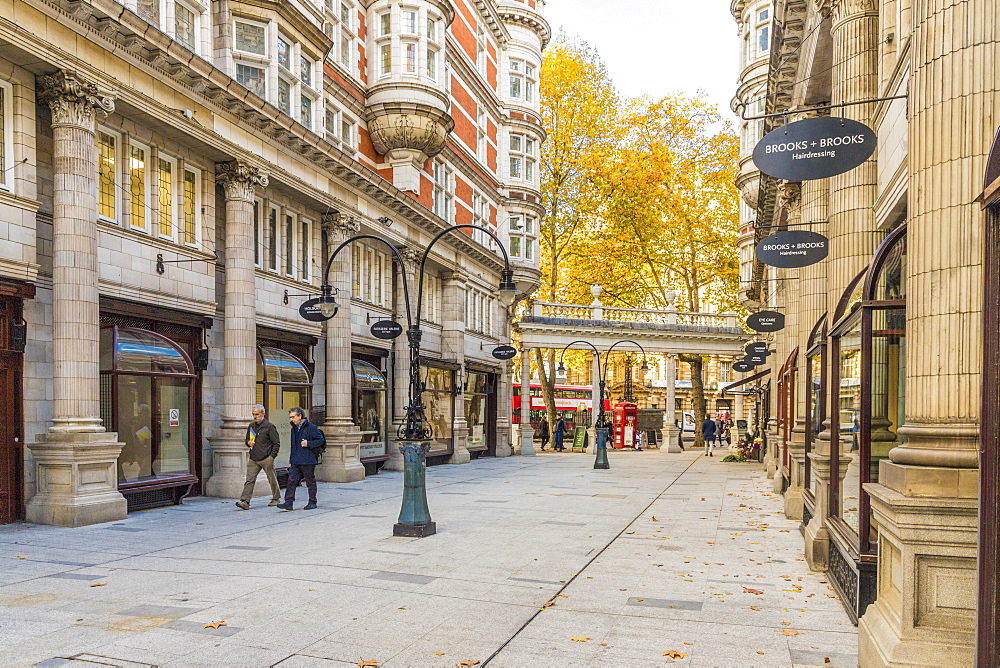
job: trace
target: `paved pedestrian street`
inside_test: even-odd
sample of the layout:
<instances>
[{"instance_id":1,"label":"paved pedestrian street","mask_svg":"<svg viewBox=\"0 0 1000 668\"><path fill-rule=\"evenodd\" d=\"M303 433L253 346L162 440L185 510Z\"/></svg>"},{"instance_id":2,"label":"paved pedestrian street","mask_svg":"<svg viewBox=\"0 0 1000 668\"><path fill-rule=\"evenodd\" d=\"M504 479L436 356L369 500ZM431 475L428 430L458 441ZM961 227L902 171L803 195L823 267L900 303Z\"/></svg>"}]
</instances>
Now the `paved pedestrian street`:
<instances>
[{"instance_id":1,"label":"paved pedestrian street","mask_svg":"<svg viewBox=\"0 0 1000 668\"><path fill-rule=\"evenodd\" d=\"M591 456L570 453L482 460L428 469L428 498L439 534L423 539L391 537L401 497L402 474L386 472L354 484L320 484L318 510L281 512L256 499L250 511L239 511L231 501L199 497L176 507L131 513L125 521L73 529L20 524L0 527L0 662L4 665L322 666L335 665L649 666L670 663L701 666L856 665L857 634L823 574L808 572L797 523L782 518L782 500L757 464L723 464L720 457L649 452L611 453L611 470L593 471Z\"/></svg>"}]
</instances>

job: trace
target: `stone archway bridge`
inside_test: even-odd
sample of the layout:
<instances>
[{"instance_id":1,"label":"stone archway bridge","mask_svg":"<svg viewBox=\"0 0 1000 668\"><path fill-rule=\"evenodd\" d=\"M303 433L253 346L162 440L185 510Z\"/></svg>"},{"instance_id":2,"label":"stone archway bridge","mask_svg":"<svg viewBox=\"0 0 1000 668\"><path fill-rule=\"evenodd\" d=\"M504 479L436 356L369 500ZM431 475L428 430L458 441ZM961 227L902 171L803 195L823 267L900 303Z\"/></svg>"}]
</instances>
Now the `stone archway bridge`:
<instances>
[{"instance_id":1,"label":"stone archway bridge","mask_svg":"<svg viewBox=\"0 0 1000 668\"><path fill-rule=\"evenodd\" d=\"M522 379L530 378L530 359L526 352L532 348L561 349L568 345L572 349L590 350L585 344L571 344L575 341L587 341L603 352L622 339L633 339L649 353L665 354L667 358L667 406L673 406L676 374L676 356L682 354L727 355L738 357L744 353L744 345L752 337L742 328L739 316L734 313L698 313L680 312L670 307L664 310L633 309L603 306L597 298L600 288L595 286L595 301L590 306L536 301L514 326L521 336ZM535 455L529 416L530 382L521 382L521 455ZM664 426L665 442L669 445L663 451L678 452L676 430L671 423ZM600 376L596 359L592 365L592 387L599 387ZM592 394L594 416L598 411L600 398L595 390ZM736 414L741 415L742 394L734 393L736 398Z\"/></svg>"}]
</instances>

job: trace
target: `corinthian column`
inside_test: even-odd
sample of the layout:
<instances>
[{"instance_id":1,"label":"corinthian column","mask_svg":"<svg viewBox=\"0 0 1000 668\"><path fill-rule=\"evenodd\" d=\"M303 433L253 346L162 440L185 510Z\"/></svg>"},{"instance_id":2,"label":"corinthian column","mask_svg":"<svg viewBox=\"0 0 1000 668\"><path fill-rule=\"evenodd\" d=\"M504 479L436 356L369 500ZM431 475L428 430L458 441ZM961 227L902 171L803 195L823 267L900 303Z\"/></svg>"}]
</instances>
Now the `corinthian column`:
<instances>
[{"instance_id":1,"label":"corinthian column","mask_svg":"<svg viewBox=\"0 0 1000 668\"><path fill-rule=\"evenodd\" d=\"M216 181L223 189L225 197L225 292L223 408L221 429L211 441L213 472L205 487L206 496L238 498L245 482L247 453L244 440L246 427L250 420L250 408L255 402L257 353L254 242L254 193L256 187L266 187L269 179L261 170L238 161L216 164ZM254 492L261 496L262 487Z\"/></svg>"},{"instance_id":2,"label":"corinthian column","mask_svg":"<svg viewBox=\"0 0 1000 668\"><path fill-rule=\"evenodd\" d=\"M324 429L328 445L324 461L316 470L317 479L329 482L352 482L365 479L365 470L360 458L361 431L354 423L352 411L351 318L351 255L349 246L341 252L331 266L329 280L336 293L341 309L326 323L326 396L327 414ZM338 213L325 215L321 224L327 233L330 252L360 230L359 222Z\"/></svg>"},{"instance_id":3,"label":"corinthian column","mask_svg":"<svg viewBox=\"0 0 1000 668\"><path fill-rule=\"evenodd\" d=\"M29 446L37 466L37 492L26 508L27 521L66 526L77 526L120 519L126 515L126 501L117 490L117 459L123 446L114 432L106 432L100 417L99 366L99 300L97 258L97 194L98 160L95 136L96 122L114 110L114 95L80 79L75 72L65 71L38 78L38 101L49 106L52 118L53 146L53 368L54 420L47 433Z\"/></svg>"},{"instance_id":4,"label":"corinthian column","mask_svg":"<svg viewBox=\"0 0 1000 668\"><path fill-rule=\"evenodd\" d=\"M532 456L536 455L533 443L534 431L530 422L530 382L531 378L530 365L530 359L531 349L523 346L520 351L521 369L521 412L520 435L520 445L519 454L523 456ZM553 374L555 370L550 370Z\"/></svg>"},{"instance_id":5,"label":"corinthian column","mask_svg":"<svg viewBox=\"0 0 1000 668\"><path fill-rule=\"evenodd\" d=\"M906 417L898 431L906 443L889 451L889 461L881 461L878 483L867 485L879 531L879 593L859 627L859 658L861 665L973 665L975 640L977 531L996 531L994 526L977 526L978 456L982 352L982 221L977 199L997 118L988 111L999 108L1000 100L994 77L968 76L980 63L989 62L1000 50L996 0L953 2L914 0L911 5L913 31L910 37L909 122L909 194L906 329ZM962 81L958 88L940 85L942 81ZM968 119L956 133L956 119Z\"/></svg>"}]
</instances>

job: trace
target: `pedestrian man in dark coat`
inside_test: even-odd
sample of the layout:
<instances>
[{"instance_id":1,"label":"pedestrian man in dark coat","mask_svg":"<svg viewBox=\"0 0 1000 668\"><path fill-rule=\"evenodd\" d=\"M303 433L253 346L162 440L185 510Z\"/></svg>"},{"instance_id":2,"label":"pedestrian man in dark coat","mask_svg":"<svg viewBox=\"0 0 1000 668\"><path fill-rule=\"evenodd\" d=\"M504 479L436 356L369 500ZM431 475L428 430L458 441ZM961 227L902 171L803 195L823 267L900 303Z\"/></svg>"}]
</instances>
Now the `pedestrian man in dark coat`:
<instances>
[{"instance_id":1,"label":"pedestrian man in dark coat","mask_svg":"<svg viewBox=\"0 0 1000 668\"><path fill-rule=\"evenodd\" d=\"M276 427L266 419L266 411L263 405L257 404L252 407L253 422L247 428L245 443L249 450L246 480L240 499L235 505L243 510L249 510L256 479L263 470L270 485L272 499L269 506L277 506L280 501L280 489L274 469L274 463L280 448L280 440Z\"/></svg>"},{"instance_id":2,"label":"pedestrian man in dark coat","mask_svg":"<svg viewBox=\"0 0 1000 668\"><path fill-rule=\"evenodd\" d=\"M705 456L713 456L712 451L714 447L716 435L716 423L711 417L707 417L702 424L702 426L705 448Z\"/></svg>"},{"instance_id":3,"label":"pedestrian man in dark coat","mask_svg":"<svg viewBox=\"0 0 1000 668\"><path fill-rule=\"evenodd\" d=\"M554 431L555 435L554 450L561 452L565 450L563 443L564 437L565 434L568 430L562 416L558 415Z\"/></svg>"},{"instance_id":4,"label":"pedestrian man in dark coat","mask_svg":"<svg viewBox=\"0 0 1000 668\"><path fill-rule=\"evenodd\" d=\"M320 429L308 421L302 408L296 407L288 411L291 425L290 460L289 475L285 493L285 502L276 506L283 510L292 510L297 486L303 479L306 483L309 500L304 510L317 508L317 485L315 477L315 469L319 461L318 449L325 446L325 438Z\"/></svg>"},{"instance_id":5,"label":"pedestrian man in dark coat","mask_svg":"<svg viewBox=\"0 0 1000 668\"><path fill-rule=\"evenodd\" d=\"M550 431L548 422L547 418L543 418L540 424L539 429L539 433L541 441L541 451L545 451L545 447L548 443L550 439Z\"/></svg>"}]
</instances>

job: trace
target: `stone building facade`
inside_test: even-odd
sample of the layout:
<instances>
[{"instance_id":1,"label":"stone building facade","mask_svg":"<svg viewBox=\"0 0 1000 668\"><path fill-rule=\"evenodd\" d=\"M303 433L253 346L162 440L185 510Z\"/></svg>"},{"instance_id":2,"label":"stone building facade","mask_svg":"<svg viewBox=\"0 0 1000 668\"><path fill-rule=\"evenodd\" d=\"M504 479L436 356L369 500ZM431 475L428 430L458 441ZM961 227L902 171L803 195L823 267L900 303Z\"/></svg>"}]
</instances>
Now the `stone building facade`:
<instances>
[{"instance_id":1,"label":"stone building facade","mask_svg":"<svg viewBox=\"0 0 1000 668\"><path fill-rule=\"evenodd\" d=\"M244 479L244 433L252 404L263 403L287 439L286 409L302 405L327 434L328 448L319 479L346 483L402 464L393 442L406 402L409 358L402 338L386 342L369 331L376 320L405 321L404 284L415 298L419 260L433 237L453 224L473 225L495 231L509 252L519 290L529 295L538 284L539 149L546 136L540 122L537 78L548 33L541 0L309 0L278 2L259 0L9 0L0 14L0 378L5 398L0 419L0 520L79 525L122 518L127 510L176 501L186 494L237 496ZM424 268L421 323L427 412L436 430L431 463L511 454L509 364L492 358L491 350L510 339L507 315L495 297L504 258L493 238L467 227L446 235L431 249ZM328 279L336 291L340 312L327 322L307 321L298 307ZM358 233L379 237L402 249L401 264L380 240L355 241L332 260L333 248Z\"/></svg>"},{"instance_id":2,"label":"stone building facade","mask_svg":"<svg viewBox=\"0 0 1000 668\"><path fill-rule=\"evenodd\" d=\"M767 337L772 355L748 383L757 389L776 489L785 495L787 516L802 520L805 556L814 569L825 570L860 631L860 666L995 665L997 661L996 439L997 387L994 362L997 330L996 178L1000 175L1000 145L993 146L1000 118L1000 77L993 66L1000 52L1000 12L992 1L939 2L932 0L779 0L770 4L735 0L731 8L744 36L760 29L760 11L767 11L772 22L764 79L748 61L734 107L746 120L745 162L761 135L788 122L819 116L842 117L863 123L878 134L875 155L859 167L827 179L791 182L745 171L740 175L748 249L777 228L808 229L830 239L826 260L797 270L763 266L750 251L743 255L744 302L750 309L777 308L786 315L785 328Z\"/></svg>"}]
</instances>

